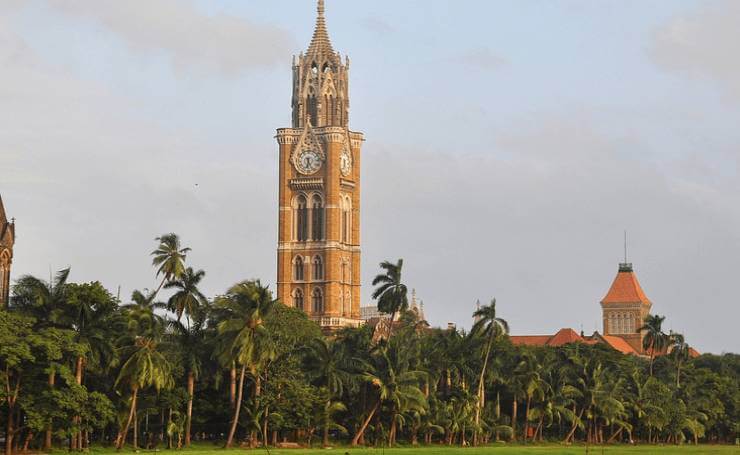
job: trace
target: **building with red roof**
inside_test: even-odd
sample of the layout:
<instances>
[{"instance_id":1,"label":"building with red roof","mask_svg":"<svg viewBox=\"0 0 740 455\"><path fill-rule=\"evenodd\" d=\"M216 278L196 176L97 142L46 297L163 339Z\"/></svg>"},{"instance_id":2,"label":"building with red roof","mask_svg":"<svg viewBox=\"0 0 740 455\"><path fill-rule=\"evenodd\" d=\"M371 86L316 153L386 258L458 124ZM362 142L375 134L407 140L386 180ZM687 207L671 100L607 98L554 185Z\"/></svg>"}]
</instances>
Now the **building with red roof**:
<instances>
[{"instance_id":1,"label":"building with red roof","mask_svg":"<svg viewBox=\"0 0 740 455\"><path fill-rule=\"evenodd\" d=\"M553 335L545 335L509 336L510 340L514 345L521 346L557 347L573 343L596 344L604 344L626 355L648 355L644 351L642 343L644 336L639 330L650 311L652 304L641 287L631 263L620 263L618 273L606 295L601 301L603 320L603 335L597 331L590 336L579 334L571 328L563 328ZM691 347L690 352L691 357L696 357L700 354ZM658 354L663 355L670 353L670 348Z\"/></svg>"},{"instance_id":2,"label":"building with red roof","mask_svg":"<svg viewBox=\"0 0 740 455\"><path fill-rule=\"evenodd\" d=\"M621 338L626 342L636 351L640 353L643 351L642 343L645 333L638 331L645 319L650 313L652 303L645 294L638 280L631 263L620 263L617 275L606 295L601 301L603 328L603 335Z\"/></svg>"}]
</instances>

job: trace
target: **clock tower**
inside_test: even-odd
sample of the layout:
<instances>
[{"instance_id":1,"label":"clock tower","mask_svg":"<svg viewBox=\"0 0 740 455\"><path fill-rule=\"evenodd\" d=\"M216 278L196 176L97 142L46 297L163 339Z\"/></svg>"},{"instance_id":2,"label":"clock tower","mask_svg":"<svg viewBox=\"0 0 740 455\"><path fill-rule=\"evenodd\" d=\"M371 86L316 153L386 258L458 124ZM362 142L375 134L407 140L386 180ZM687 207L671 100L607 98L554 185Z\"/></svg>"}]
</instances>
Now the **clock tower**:
<instances>
[{"instance_id":1,"label":"clock tower","mask_svg":"<svg viewBox=\"0 0 740 455\"><path fill-rule=\"evenodd\" d=\"M277 290L279 299L285 304L303 310L327 332L342 327L360 325L360 157L363 134L349 130L349 60L333 50L326 27L324 0L319 0L315 30L308 50L293 60L292 127L278 129L276 138L279 146L279 213Z\"/></svg>"}]
</instances>

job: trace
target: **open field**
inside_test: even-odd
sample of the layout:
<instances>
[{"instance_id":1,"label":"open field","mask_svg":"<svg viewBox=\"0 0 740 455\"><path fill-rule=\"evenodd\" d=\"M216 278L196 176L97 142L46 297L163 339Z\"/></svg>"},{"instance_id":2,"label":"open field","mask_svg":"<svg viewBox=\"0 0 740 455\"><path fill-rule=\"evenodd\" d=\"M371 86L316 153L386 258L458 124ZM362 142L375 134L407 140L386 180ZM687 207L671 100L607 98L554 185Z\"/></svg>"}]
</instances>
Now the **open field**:
<instances>
[{"instance_id":1,"label":"open field","mask_svg":"<svg viewBox=\"0 0 740 455\"><path fill-rule=\"evenodd\" d=\"M619 454L688 454L694 455L735 454L740 454L740 447L734 446L718 446L708 445L692 446L688 445L680 446L622 446L588 447L581 445L567 447L558 445L532 446L528 447L507 445L474 448L444 447L399 448L393 449L360 448L354 449L339 447L332 449L272 449L268 450L260 449L249 450L245 449L233 449L226 451L216 448L202 446L177 452L159 451L163 453L183 453L187 455L215 455L219 454L232 455L250 453L262 453L272 455L314 455L331 453L342 454L348 453L352 455L414 455L418 454L433 455L476 455L480 454L503 455L535 455L544 454L548 455ZM93 449L91 453L105 454L117 452L107 449ZM121 454L134 453L131 451L122 451ZM155 453L143 450L139 453Z\"/></svg>"}]
</instances>

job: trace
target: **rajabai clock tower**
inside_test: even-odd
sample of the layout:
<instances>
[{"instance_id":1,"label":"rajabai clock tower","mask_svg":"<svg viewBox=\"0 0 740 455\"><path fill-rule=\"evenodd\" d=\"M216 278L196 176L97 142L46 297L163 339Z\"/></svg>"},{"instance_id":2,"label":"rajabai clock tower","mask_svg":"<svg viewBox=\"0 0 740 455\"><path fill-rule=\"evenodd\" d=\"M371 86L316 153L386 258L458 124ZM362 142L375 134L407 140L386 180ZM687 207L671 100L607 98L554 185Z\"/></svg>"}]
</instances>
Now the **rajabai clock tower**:
<instances>
[{"instance_id":1,"label":"rajabai clock tower","mask_svg":"<svg viewBox=\"0 0 740 455\"><path fill-rule=\"evenodd\" d=\"M293 58L292 127L278 129L276 138L279 145L279 216L277 293L283 303L303 310L326 331L360 324L360 159L363 134L349 130L349 60L333 50L326 27L324 0L319 0L316 26L311 43L306 53Z\"/></svg>"}]
</instances>

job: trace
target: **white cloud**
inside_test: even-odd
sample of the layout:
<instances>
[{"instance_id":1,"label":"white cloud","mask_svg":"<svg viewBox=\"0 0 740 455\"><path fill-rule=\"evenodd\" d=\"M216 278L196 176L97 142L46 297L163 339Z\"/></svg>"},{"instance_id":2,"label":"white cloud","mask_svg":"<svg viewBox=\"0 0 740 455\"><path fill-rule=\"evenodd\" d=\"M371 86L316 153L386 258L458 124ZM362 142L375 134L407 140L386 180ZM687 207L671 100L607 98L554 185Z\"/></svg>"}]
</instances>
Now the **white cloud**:
<instances>
[{"instance_id":1,"label":"white cloud","mask_svg":"<svg viewBox=\"0 0 740 455\"><path fill-rule=\"evenodd\" d=\"M91 19L123 38L134 48L146 51L164 51L170 54L175 65L209 65L228 73L255 67L268 66L283 62L293 47L291 35L283 29L270 25L260 24L243 18L222 14L209 15L197 10L191 0L45 0L54 8L72 16Z\"/></svg>"},{"instance_id":2,"label":"white cloud","mask_svg":"<svg viewBox=\"0 0 740 455\"><path fill-rule=\"evenodd\" d=\"M675 18L657 31L652 48L652 55L656 63L669 70L684 72L693 76L709 78L721 84L725 93L735 101L740 101L740 25L740 2L733 0L720 0L709 2L703 2L701 7L692 14Z\"/></svg>"}]
</instances>

